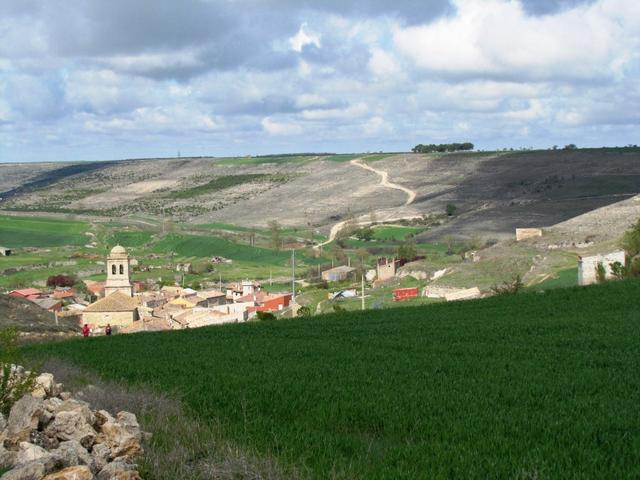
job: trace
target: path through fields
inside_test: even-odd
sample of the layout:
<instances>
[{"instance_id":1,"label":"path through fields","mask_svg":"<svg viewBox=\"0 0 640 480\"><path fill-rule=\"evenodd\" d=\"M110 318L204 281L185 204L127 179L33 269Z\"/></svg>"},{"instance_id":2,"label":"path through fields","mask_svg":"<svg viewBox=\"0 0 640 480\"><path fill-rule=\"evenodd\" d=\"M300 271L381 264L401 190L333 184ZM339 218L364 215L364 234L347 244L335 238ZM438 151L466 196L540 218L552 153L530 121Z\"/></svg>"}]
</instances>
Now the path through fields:
<instances>
[{"instance_id":1,"label":"path through fields","mask_svg":"<svg viewBox=\"0 0 640 480\"><path fill-rule=\"evenodd\" d=\"M388 180L389 175L387 171L376 169L367 164L362 162L362 158L357 158L350 161L351 164L372 172L380 176L380 180L379 185L384 187L402 191L407 194L407 199L403 206L407 206L413 203L416 197L416 192L399 184L393 183ZM317 249L334 241L340 231L349 220L344 220L335 224L331 227L328 240L313 247ZM384 219L384 221L390 221L409 220L419 217L419 215L411 215L409 216L403 216L392 218ZM373 221L370 220L366 221L357 221L355 225L362 226L370 225ZM382 211L374 211L375 214L378 214Z\"/></svg>"}]
</instances>

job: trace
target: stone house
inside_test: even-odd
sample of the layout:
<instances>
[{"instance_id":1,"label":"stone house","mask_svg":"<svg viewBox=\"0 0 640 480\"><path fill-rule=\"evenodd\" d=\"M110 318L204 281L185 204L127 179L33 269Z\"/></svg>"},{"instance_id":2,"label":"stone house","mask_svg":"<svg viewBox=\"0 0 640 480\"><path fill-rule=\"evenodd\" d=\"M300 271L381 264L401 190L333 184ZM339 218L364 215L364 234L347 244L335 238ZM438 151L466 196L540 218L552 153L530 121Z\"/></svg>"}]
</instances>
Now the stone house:
<instances>
[{"instance_id":1,"label":"stone house","mask_svg":"<svg viewBox=\"0 0 640 480\"><path fill-rule=\"evenodd\" d=\"M87 307L82 313L82 322L92 327L103 328L108 324L120 327L127 326L138 320L138 300L131 297L120 291L116 291L92 304Z\"/></svg>"}]
</instances>

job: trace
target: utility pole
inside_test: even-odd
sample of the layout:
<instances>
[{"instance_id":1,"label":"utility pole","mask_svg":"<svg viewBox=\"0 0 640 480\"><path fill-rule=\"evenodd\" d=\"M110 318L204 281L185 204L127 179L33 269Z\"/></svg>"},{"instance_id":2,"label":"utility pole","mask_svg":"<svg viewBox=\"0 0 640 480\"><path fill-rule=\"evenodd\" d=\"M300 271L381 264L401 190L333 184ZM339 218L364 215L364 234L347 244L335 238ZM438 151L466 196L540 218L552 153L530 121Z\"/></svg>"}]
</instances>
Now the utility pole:
<instances>
[{"instance_id":1,"label":"utility pole","mask_svg":"<svg viewBox=\"0 0 640 480\"><path fill-rule=\"evenodd\" d=\"M162 230L163 236L165 233L165 208L163 205L162 210Z\"/></svg>"},{"instance_id":2,"label":"utility pole","mask_svg":"<svg viewBox=\"0 0 640 480\"><path fill-rule=\"evenodd\" d=\"M272 268L270 268L270 273L269 284L271 287L272 283Z\"/></svg>"},{"instance_id":3,"label":"utility pole","mask_svg":"<svg viewBox=\"0 0 640 480\"><path fill-rule=\"evenodd\" d=\"M222 287L221 276L221 272L219 272L219 291L222 292Z\"/></svg>"},{"instance_id":4,"label":"utility pole","mask_svg":"<svg viewBox=\"0 0 640 480\"><path fill-rule=\"evenodd\" d=\"M364 312L365 308L365 293L364 289L365 287L364 278L364 274L363 272L361 279L361 308Z\"/></svg>"},{"instance_id":5,"label":"utility pole","mask_svg":"<svg viewBox=\"0 0 640 480\"><path fill-rule=\"evenodd\" d=\"M292 303L295 303L296 299L295 284L295 249L292 249Z\"/></svg>"}]
</instances>

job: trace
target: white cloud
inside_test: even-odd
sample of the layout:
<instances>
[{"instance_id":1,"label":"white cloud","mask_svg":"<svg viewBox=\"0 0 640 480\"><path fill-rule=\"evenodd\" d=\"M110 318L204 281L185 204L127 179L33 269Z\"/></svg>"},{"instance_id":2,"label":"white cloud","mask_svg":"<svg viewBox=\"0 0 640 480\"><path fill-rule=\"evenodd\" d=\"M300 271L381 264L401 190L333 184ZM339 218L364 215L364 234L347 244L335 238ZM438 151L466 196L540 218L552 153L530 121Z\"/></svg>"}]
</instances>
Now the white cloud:
<instances>
[{"instance_id":1,"label":"white cloud","mask_svg":"<svg viewBox=\"0 0 640 480\"><path fill-rule=\"evenodd\" d=\"M304 129L300 125L293 123L282 122L278 122L269 117L265 117L261 123L263 128L269 135L278 136L295 136L300 135L304 133Z\"/></svg>"},{"instance_id":2,"label":"white cloud","mask_svg":"<svg viewBox=\"0 0 640 480\"><path fill-rule=\"evenodd\" d=\"M379 48L375 48L372 52L368 67L376 77L386 78L393 77L399 74L401 70L399 65L393 55Z\"/></svg>"},{"instance_id":3,"label":"white cloud","mask_svg":"<svg viewBox=\"0 0 640 480\"><path fill-rule=\"evenodd\" d=\"M618 70L626 67L630 51L638 41L639 35L634 17L620 19L618 7L632 4L632 0L602 0L596 4L578 7L555 14L535 17L528 16L519 1L493 0L456 0L457 12L456 16L443 18L431 24L404 28L398 27L394 34L394 42L399 51L414 63L418 68L447 75L529 79L574 78L589 79L611 75L614 65Z\"/></svg>"},{"instance_id":4,"label":"white cloud","mask_svg":"<svg viewBox=\"0 0 640 480\"><path fill-rule=\"evenodd\" d=\"M299 53L303 51L304 47L308 45L313 45L318 48L322 47L321 46L320 39L320 35L312 32L307 32L307 24L305 21L300 27L297 34L289 39L289 44L292 50Z\"/></svg>"},{"instance_id":5,"label":"white cloud","mask_svg":"<svg viewBox=\"0 0 640 480\"><path fill-rule=\"evenodd\" d=\"M368 137L373 137L383 135L387 135L393 133L393 127L386 121L382 117L377 116L370 119L364 124L363 129L363 133Z\"/></svg>"},{"instance_id":6,"label":"white cloud","mask_svg":"<svg viewBox=\"0 0 640 480\"><path fill-rule=\"evenodd\" d=\"M304 110L302 113L303 118L309 120L320 120L343 119L351 119L360 117L366 114L369 109L366 103L361 102L357 104L349 106L345 108L326 109Z\"/></svg>"}]
</instances>

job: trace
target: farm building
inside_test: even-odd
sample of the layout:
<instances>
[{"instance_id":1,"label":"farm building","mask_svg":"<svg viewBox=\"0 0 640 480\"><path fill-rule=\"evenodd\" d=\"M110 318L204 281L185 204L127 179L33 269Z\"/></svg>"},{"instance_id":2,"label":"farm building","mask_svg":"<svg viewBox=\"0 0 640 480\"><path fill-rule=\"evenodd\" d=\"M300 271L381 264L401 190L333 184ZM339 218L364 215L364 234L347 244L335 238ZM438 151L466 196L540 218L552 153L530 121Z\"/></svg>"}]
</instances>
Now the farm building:
<instances>
[{"instance_id":1,"label":"farm building","mask_svg":"<svg viewBox=\"0 0 640 480\"><path fill-rule=\"evenodd\" d=\"M250 280L245 280L240 283L232 283L226 286L226 295L227 299L235 301L240 297L244 297L248 295L253 295L259 292L262 286L258 283Z\"/></svg>"},{"instance_id":2,"label":"farm building","mask_svg":"<svg viewBox=\"0 0 640 480\"><path fill-rule=\"evenodd\" d=\"M62 309L62 301L56 299L44 297L45 298L27 298L32 302L40 307L45 310L53 312L60 312Z\"/></svg>"},{"instance_id":3,"label":"farm building","mask_svg":"<svg viewBox=\"0 0 640 480\"><path fill-rule=\"evenodd\" d=\"M605 270L605 278L608 279L613 278L613 275L611 265L617 262L624 266L626 260L624 251L617 251L606 254L584 257L579 257L578 266L578 285L587 285L597 283L597 267L601 263Z\"/></svg>"},{"instance_id":4,"label":"farm building","mask_svg":"<svg viewBox=\"0 0 640 480\"><path fill-rule=\"evenodd\" d=\"M38 297L42 295L41 291L35 288L27 288L25 289L14 290L10 292L9 291L9 296L21 298L34 297Z\"/></svg>"},{"instance_id":5,"label":"farm building","mask_svg":"<svg viewBox=\"0 0 640 480\"><path fill-rule=\"evenodd\" d=\"M416 287L409 288L401 288L393 290L393 297L394 301L402 301L418 297L419 293L419 289Z\"/></svg>"},{"instance_id":6,"label":"farm building","mask_svg":"<svg viewBox=\"0 0 640 480\"><path fill-rule=\"evenodd\" d=\"M8 256L12 255L12 250L8 248L0 246L0 256Z\"/></svg>"},{"instance_id":7,"label":"farm building","mask_svg":"<svg viewBox=\"0 0 640 480\"><path fill-rule=\"evenodd\" d=\"M321 275L322 279L329 282L337 282L346 280L355 272L355 268L348 266L340 266L323 271Z\"/></svg>"},{"instance_id":8,"label":"farm building","mask_svg":"<svg viewBox=\"0 0 640 480\"><path fill-rule=\"evenodd\" d=\"M264 297L259 301L259 305L252 307L248 307L247 310L248 313L261 311L266 312L273 312L282 310L290 305L292 298L292 294L288 293L286 294L280 294L268 295Z\"/></svg>"}]
</instances>

